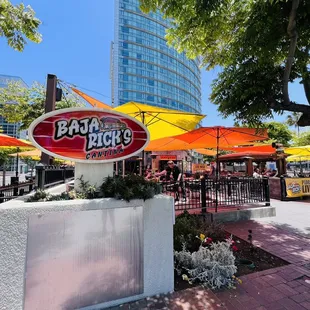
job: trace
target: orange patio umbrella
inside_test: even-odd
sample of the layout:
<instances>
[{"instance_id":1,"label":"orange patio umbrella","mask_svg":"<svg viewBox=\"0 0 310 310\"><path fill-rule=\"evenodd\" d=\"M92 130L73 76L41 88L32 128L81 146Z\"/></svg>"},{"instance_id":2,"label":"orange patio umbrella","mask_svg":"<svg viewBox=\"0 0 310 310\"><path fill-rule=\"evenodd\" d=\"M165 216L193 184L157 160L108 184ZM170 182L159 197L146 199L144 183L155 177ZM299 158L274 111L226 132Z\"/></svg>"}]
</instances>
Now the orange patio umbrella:
<instances>
[{"instance_id":1,"label":"orange patio umbrella","mask_svg":"<svg viewBox=\"0 0 310 310\"><path fill-rule=\"evenodd\" d=\"M30 144L24 142L18 139L4 134L0 134L0 148L3 147L22 147L31 148L34 147Z\"/></svg>"},{"instance_id":2,"label":"orange patio umbrella","mask_svg":"<svg viewBox=\"0 0 310 310\"><path fill-rule=\"evenodd\" d=\"M277 150L271 145L267 145L268 144L264 145L260 145L246 146L242 146L229 148L225 148L225 150L229 151L238 152L262 152L273 153Z\"/></svg>"},{"instance_id":3,"label":"orange patio umbrella","mask_svg":"<svg viewBox=\"0 0 310 310\"><path fill-rule=\"evenodd\" d=\"M73 91L79 95L85 100L93 106L99 108L112 109L112 107L90 96L75 88L71 87L72 91Z\"/></svg>"},{"instance_id":4,"label":"orange patio umbrella","mask_svg":"<svg viewBox=\"0 0 310 310\"><path fill-rule=\"evenodd\" d=\"M196 146L191 148L218 148L216 149L231 147L235 145L241 145L249 142L258 141L263 141L268 139L267 130L263 129L247 128L221 127L202 127L178 136L177 135L177 139L188 143L193 146Z\"/></svg>"},{"instance_id":5,"label":"orange patio umbrella","mask_svg":"<svg viewBox=\"0 0 310 310\"><path fill-rule=\"evenodd\" d=\"M3 148L15 148L17 149L17 153L22 147L25 148L33 148L33 146L32 145L22 141L18 139L4 134L0 134L0 149ZM17 155L16 168L16 177L18 177L18 157Z\"/></svg>"},{"instance_id":6,"label":"orange patio umbrella","mask_svg":"<svg viewBox=\"0 0 310 310\"><path fill-rule=\"evenodd\" d=\"M145 149L145 151L174 151L187 150L191 149L191 147L189 143L180 140L175 137L179 136L175 136L171 137L167 137L154 140L151 141Z\"/></svg>"},{"instance_id":7,"label":"orange patio umbrella","mask_svg":"<svg viewBox=\"0 0 310 310\"><path fill-rule=\"evenodd\" d=\"M186 133L174 137L182 142L180 143L187 143L191 146L190 149L197 148L216 148L216 164L217 162L216 171L216 182L218 182L219 174L219 152L220 148L226 147L230 147L236 145L240 145L251 142L256 141L263 141L268 139L267 130L263 129L245 128L223 127L202 127ZM220 187L216 186L216 197L215 201L216 203L215 212L217 212L218 202L218 193Z\"/></svg>"},{"instance_id":8,"label":"orange patio umbrella","mask_svg":"<svg viewBox=\"0 0 310 310\"><path fill-rule=\"evenodd\" d=\"M170 151L209 148L228 149L234 148L235 145L243 145L255 141L262 141L268 139L267 130L258 130L251 128L237 128L215 127L202 127L192 131L176 136L158 139L151 141L145 151Z\"/></svg>"},{"instance_id":9,"label":"orange patio umbrella","mask_svg":"<svg viewBox=\"0 0 310 310\"><path fill-rule=\"evenodd\" d=\"M216 151L207 149L203 149L202 148L198 149L195 149L194 151L200 154L210 156L214 156L216 155Z\"/></svg>"}]
</instances>

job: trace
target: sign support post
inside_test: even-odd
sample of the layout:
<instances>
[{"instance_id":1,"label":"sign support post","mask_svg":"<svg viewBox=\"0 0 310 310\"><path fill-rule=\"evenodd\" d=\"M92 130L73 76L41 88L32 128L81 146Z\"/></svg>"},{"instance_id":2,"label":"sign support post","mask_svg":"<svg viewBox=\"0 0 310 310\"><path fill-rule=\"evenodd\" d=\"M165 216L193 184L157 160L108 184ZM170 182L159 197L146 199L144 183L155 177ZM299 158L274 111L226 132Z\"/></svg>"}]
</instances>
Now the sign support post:
<instances>
[{"instance_id":1,"label":"sign support post","mask_svg":"<svg viewBox=\"0 0 310 310\"><path fill-rule=\"evenodd\" d=\"M83 181L88 182L90 186L91 185L98 187L102 184L105 178L109 176L113 177L113 169L114 164L112 163L91 163L93 164L76 162L75 164L74 185L74 189L78 191L80 190L80 186L81 184L80 180L82 179Z\"/></svg>"},{"instance_id":2,"label":"sign support post","mask_svg":"<svg viewBox=\"0 0 310 310\"><path fill-rule=\"evenodd\" d=\"M56 99L56 95L57 79L56 75L48 74L47 77L46 99L45 106L45 113L51 112L55 110ZM50 165L50 156L42 151L41 158L41 162L46 165Z\"/></svg>"}]
</instances>

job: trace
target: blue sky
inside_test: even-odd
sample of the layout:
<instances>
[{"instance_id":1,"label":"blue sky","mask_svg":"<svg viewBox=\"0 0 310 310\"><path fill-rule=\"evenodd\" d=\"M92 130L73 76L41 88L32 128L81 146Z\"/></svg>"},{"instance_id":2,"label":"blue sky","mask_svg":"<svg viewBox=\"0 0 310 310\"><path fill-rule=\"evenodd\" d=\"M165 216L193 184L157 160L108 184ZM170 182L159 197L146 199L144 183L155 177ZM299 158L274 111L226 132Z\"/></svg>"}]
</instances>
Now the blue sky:
<instances>
[{"instance_id":1,"label":"blue sky","mask_svg":"<svg viewBox=\"0 0 310 310\"><path fill-rule=\"evenodd\" d=\"M93 90L105 95L105 97L89 92L89 94L107 103L111 102L111 88L109 76L110 64L110 44L113 40L114 30L114 0L106 0L76 1L72 0L25 0L23 3L31 5L43 23L40 28L43 38L42 43L38 45L30 42L22 53L17 52L8 47L5 39L0 38L0 48L1 52L0 63L0 74L21 76L29 86L34 80L44 83L48 73L55 74L60 79L88 89ZM228 126L234 124L232 119L223 120L218 114L217 107L212 104L208 100L211 82L217 75L217 71L209 72L202 71L202 99L203 113L208 115L204 122L204 126L221 125ZM300 85L296 84L291 86L292 90L291 94L292 99L305 104L306 99ZM275 118L280 121L286 118L282 116ZM12 3L20 2L16 0Z\"/></svg>"}]
</instances>

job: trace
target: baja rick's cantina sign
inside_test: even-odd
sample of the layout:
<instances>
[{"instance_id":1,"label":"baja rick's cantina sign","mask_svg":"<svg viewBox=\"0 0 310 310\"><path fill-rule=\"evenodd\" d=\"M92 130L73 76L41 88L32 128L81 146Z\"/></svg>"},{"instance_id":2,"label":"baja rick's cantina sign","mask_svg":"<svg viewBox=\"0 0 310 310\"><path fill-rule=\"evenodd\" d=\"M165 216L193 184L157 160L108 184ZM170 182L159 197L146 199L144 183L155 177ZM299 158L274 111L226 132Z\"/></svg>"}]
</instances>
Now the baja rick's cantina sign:
<instances>
[{"instance_id":1,"label":"baja rick's cantina sign","mask_svg":"<svg viewBox=\"0 0 310 310\"><path fill-rule=\"evenodd\" d=\"M149 141L149 133L147 129L144 125L133 118L121 113L109 110L89 108L69 108L55 111L45 114L34 121L29 128L29 137L33 144L43 152L52 156L67 160L78 162L96 163L100 162L104 163L123 160L132 156L142 151L147 145Z\"/></svg>"}]
</instances>

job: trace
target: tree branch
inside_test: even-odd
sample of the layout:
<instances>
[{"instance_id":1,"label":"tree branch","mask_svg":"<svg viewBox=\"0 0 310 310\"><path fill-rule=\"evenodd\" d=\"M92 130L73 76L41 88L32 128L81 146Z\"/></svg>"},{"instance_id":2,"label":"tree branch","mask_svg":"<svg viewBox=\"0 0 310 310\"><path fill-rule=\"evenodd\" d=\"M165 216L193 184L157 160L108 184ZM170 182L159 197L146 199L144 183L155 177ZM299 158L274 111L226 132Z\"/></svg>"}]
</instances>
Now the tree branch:
<instances>
[{"instance_id":1,"label":"tree branch","mask_svg":"<svg viewBox=\"0 0 310 310\"><path fill-rule=\"evenodd\" d=\"M302 82L304 87L305 94L308 102L310 105L310 83L309 74L307 66L307 63L305 63L303 70L304 71L303 74ZM309 47L307 47L305 52L306 56L306 59L308 59L309 55Z\"/></svg>"},{"instance_id":2,"label":"tree branch","mask_svg":"<svg viewBox=\"0 0 310 310\"><path fill-rule=\"evenodd\" d=\"M292 112L304 113L310 115L310 105L302 104L298 104L291 102L288 105L284 103L281 104L277 103L273 103L270 105L272 109L277 110L282 110Z\"/></svg>"},{"instance_id":3,"label":"tree branch","mask_svg":"<svg viewBox=\"0 0 310 310\"><path fill-rule=\"evenodd\" d=\"M298 35L296 25L296 19L297 11L299 4L299 0L292 0L292 7L289 16L289 21L287 29L287 31L290 41L289 51L288 56L286 62L283 79L283 86L284 104L289 106L291 104L288 89L289 78L290 76L295 54L297 43Z\"/></svg>"},{"instance_id":4,"label":"tree branch","mask_svg":"<svg viewBox=\"0 0 310 310\"><path fill-rule=\"evenodd\" d=\"M308 79L304 79L303 82L304 89L307 100L310 105L310 80Z\"/></svg>"}]
</instances>

